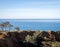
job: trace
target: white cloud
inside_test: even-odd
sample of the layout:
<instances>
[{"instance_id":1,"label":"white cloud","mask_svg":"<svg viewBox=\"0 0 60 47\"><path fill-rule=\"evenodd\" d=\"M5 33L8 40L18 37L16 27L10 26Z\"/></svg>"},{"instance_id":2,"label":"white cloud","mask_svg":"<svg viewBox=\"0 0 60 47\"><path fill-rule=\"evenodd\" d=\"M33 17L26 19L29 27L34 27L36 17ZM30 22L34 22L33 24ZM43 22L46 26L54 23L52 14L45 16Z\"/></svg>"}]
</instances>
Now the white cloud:
<instances>
[{"instance_id":1,"label":"white cloud","mask_svg":"<svg viewBox=\"0 0 60 47\"><path fill-rule=\"evenodd\" d=\"M58 3L58 1L54 1L50 2L52 1L48 2L49 1L45 2L32 2L32 4L39 5L53 5L51 4L55 5L53 4L57 5L60 4L60 0Z\"/></svg>"},{"instance_id":2,"label":"white cloud","mask_svg":"<svg viewBox=\"0 0 60 47\"><path fill-rule=\"evenodd\" d=\"M60 9L1 9L0 14L0 19L60 19Z\"/></svg>"}]
</instances>

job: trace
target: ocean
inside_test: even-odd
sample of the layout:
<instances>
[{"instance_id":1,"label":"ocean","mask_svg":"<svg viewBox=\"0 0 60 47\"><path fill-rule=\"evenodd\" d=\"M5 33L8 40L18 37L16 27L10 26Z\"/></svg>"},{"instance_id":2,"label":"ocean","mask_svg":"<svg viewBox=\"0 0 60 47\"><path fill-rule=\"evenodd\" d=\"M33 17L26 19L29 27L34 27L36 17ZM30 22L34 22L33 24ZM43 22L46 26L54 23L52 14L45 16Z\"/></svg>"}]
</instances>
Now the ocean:
<instances>
[{"instance_id":1,"label":"ocean","mask_svg":"<svg viewBox=\"0 0 60 47\"><path fill-rule=\"evenodd\" d=\"M52 30L57 31L55 30L60 30L60 20L58 19L0 19L0 23L7 21L11 23L10 24L14 25L13 26L11 29L11 30L15 29L13 28L17 26L21 29L19 30Z\"/></svg>"}]
</instances>

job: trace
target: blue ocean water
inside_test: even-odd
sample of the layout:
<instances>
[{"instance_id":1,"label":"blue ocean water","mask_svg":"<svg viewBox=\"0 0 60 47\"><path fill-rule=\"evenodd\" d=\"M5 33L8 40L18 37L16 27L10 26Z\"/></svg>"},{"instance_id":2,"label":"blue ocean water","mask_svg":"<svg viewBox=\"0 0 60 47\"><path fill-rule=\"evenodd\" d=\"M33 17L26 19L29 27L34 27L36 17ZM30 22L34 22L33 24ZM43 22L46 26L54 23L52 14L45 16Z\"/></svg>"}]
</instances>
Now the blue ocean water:
<instances>
[{"instance_id":1,"label":"blue ocean water","mask_svg":"<svg viewBox=\"0 0 60 47\"><path fill-rule=\"evenodd\" d=\"M51 20L47 19L48 20L42 20L44 19L41 20L37 19L39 20L34 19L36 20L30 19L0 19L0 23L7 21L8 21L13 25L12 29L14 29L15 26L17 26L21 29L19 30L60 30L60 20L56 20L55 18L55 20Z\"/></svg>"}]
</instances>

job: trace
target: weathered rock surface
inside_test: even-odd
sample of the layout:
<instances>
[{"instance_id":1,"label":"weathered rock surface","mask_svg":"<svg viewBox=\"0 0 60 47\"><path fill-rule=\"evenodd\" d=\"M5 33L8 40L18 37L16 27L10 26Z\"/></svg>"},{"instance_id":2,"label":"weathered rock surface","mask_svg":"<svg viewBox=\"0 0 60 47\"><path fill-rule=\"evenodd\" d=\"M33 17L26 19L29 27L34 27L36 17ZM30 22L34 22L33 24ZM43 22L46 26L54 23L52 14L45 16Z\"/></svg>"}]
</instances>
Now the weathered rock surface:
<instances>
[{"instance_id":1,"label":"weathered rock surface","mask_svg":"<svg viewBox=\"0 0 60 47\"><path fill-rule=\"evenodd\" d=\"M26 36L29 35L34 36L32 35L36 32L34 31L28 31L30 32L26 31L22 31L24 32L0 32L0 47L45 47L43 46L51 47L51 45L47 44L42 44L44 45L40 46L30 43L26 43L22 42L24 41ZM60 32L58 30L57 32L51 31L45 32L47 31L44 31L40 33L37 37L38 38L42 37L44 40L42 41L60 41Z\"/></svg>"}]
</instances>

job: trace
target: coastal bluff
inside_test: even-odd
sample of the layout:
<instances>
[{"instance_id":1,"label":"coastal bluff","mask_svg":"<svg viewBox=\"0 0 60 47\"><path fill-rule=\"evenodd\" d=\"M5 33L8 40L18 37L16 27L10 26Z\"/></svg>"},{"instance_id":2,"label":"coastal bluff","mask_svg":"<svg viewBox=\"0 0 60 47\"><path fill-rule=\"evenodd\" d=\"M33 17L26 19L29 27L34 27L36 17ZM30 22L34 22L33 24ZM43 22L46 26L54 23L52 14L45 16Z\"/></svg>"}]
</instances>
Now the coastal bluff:
<instances>
[{"instance_id":1,"label":"coastal bluff","mask_svg":"<svg viewBox=\"0 0 60 47\"><path fill-rule=\"evenodd\" d=\"M44 42L49 42L47 41L51 42L55 42L54 41L60 42L60 31L23 31L9 32L2 32L1 30L0 35L0 47L51 47L51 44L45 43L41 43ZM26 38L27 38L27 39L26 40Z\"/></svg>"}]
</instances>

